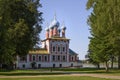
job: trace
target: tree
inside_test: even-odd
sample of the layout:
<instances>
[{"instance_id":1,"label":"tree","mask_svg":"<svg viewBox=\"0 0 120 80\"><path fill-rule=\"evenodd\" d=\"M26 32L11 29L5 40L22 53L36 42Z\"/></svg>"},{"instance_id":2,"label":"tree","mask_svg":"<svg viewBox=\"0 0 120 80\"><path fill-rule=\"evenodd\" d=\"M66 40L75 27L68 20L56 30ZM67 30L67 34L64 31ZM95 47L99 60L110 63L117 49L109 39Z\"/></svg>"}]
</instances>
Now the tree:
<instances>
[{"instance_id":1,"label":"tree","mask_svg":"<svg viewBox=\"0 0 120 80\"><path fill-rule=\"evenodd\" d=\"M103 41L102 38L91 38L91 40L89 46L90 53L89 54L90 58L89 56L90 60L92 60L92 62L96 63L98 66L99 68L99 63L101 63L105 62L106 66L106 71L108 71L108 62L110 59L109 45L108 47L107 45L107 41Z\"/></svg>"},{"instance_id":2,"label":"tree","mask_svg":"<svg viewBox=\"0 0 120 80\"><path fill-rule=\"evenodd\" d=\"M93 37L89 40L93 42L90 43L91 46L93 44L96 46L92 46L92 49L90 45L89 47L89 48L91 51L92 52L91 55L95 55L96 59L91 58L94 60L99 60L101 62L105 62L106 64L106 69L107 71L107 66L108 62L111 58L111 56L113 57L117 55L119 56L120 54L120 49L119 51L120 46L119 45L120 41L119 36L120 38L120 32L117 30L120 30L120 14L119 16L120 10L120 4L117 3L120 3L120 1L118 0L88 0L87 5L87 9L91 9L92 8L93 10L88 20L88 24L90 25L91 29L90 29L92 36ZM97 48L99 49L96 49Z\"/></svg>"},{"instance_id":3,"label":"tree","mask_svg":"<svg viewBox=\"0 0 120 80\"><path fill-rule=\"evenodd\" d=\"M42 29L41 30L42 16L42 12L41 12L37 10L41 7L40 0L0 0L0 56L0 63L5 64L9 64L13 63L14 60L16 55L26 55L30 49L31 49L36 45L38 44L40 39L39 38L39 33L40 33Z\"/></svg>"}]
</instances>

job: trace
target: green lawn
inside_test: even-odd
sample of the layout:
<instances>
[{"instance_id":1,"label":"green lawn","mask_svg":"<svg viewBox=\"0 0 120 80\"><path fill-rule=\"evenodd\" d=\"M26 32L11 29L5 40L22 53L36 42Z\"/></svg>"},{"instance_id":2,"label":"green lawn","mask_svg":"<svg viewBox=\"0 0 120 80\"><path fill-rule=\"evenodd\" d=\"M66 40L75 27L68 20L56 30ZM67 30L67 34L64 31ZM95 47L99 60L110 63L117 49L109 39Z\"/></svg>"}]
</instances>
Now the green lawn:
<instances>
[{"instance_id":1,"label":"green lawn","mask_svg":"<svg viewBox=\"0 0 120 80\"><path fill-rule=\"evenodd\" d=\"M44 77L29 78L0 78L0 80L116 80L114 79L110 79L96 78L92 77L78 76L67 76L57 77L53 76L52 78L52 75L59 75L63 74L62 75L66 74L70 75L68 74L74 73L85 74L83 73L92 74L105 74L115 76L120 76L120 70L118 69L112 69L108 72L104 72L106 71L103 69L98 69L100 70L93 68L58 68L52 69L52 73L50 70L51 69L46 68L48 69L40 69L30 70L32 69L26 70L1 70L0 72L0 76L30 76L45 75L51 75L50 77L48 76L49 77L42 76Z\"/></svg>"},{"instance_id":2,"label":"green lawn","mask_svg":"<svg viewBox=\"0 0 120 80\"><path fill-rule=\"evenodd\" d=\"M117 80L115 79L108 79L100 78L90 77L80 76L82 77L76 76L70 76L72 77L66 76L62 76L64 77L44 77L30 78L0 78L0 80Z\"/></svg>"},{"instance_id":3,"label":"green lawn","mask_svg":"<svg viewBox=\"0 0 120 80\"><path fill-rule=\"evenodd\" d=\"M0 75L13 76L17 76L24 75L22 76L27 75L54 75L65 74L78 73L82 74L87 73L92 74L90 73L99 74L104 74L115 75L120 76L120 70L118 69L111 69L109 70L111 71L107 72L103 69L99 69L99 70L95 68L58 68L52 69L52 73L49 68L46 69L40 69L30 70L32 69L26 70L10 70L12 71L8 70L0 70Z\"/></svg>"}]
</instances>

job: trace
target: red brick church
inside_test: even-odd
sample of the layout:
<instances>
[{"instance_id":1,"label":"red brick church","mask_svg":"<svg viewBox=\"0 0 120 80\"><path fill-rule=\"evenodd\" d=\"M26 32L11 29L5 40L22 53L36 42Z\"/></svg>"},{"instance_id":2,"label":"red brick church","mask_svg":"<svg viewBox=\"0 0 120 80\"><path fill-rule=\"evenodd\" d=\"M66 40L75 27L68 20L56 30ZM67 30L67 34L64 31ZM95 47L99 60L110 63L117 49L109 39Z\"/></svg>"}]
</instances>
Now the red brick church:
<instances>
[{"instance_id":1,"label":"red brick church","mask_svg":"<svg viewBox=\"0 0 120 80\"><path fill-rule=\"evenodd\" d=\"M26 56L22 56L22 57L17 56L17 61L16 63L18 68L22 69L33 68L51 67L75 67L79 66L78 61L79 57L78 59L78 54L71 49L69 47L70 39L66 38L66 26L63 24L60 29L60 24L57 20L55 16L54 15L54 19L53 20L45 30L46 32L46 36L45 34L46 38L43 40L42 41L42 47L39 49L37 49L29 51L29 52Z\"/></svg>"}]
</instances>

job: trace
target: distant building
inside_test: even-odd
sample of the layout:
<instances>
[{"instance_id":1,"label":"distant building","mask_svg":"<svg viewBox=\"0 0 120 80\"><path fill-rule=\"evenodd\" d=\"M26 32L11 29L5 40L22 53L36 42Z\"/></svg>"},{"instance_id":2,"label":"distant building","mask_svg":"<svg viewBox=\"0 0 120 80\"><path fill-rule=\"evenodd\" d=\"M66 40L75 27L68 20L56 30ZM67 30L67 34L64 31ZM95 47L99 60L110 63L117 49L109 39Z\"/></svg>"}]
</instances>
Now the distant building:
<instances>
[{"instance_id":1,"label":"distant building","mask_svg":"<svg viewBox=\"0 0 120 80\"><path fill-rule=\"evenodd\" d=\"M29 51L29 52L30 53L25 56L17 56L16 68L17 67L21 69L31 68L35 68L52 67L77 67L79 66L78 62L79 58L78 59L78 54L74 52L74 51L69 48L69 45L70 39L66 38L65 31L66 33L66 28L64 24L61 26L61 30L59 27L59 23L56 19L56 18L55 16L53 20L50 24L49 27L45 29L46 31L46 37L43 41L42 39L42 48Z\"/></svg>"}]
</instances>

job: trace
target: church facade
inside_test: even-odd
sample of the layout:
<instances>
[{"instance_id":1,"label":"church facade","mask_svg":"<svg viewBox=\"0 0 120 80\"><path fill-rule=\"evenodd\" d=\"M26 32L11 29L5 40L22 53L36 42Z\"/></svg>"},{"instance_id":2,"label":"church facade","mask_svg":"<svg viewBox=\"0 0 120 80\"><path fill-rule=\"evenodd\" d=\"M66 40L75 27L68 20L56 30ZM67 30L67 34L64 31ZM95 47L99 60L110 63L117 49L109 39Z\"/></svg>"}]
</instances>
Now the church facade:
<instances>
[{"instance_id":1,"label":"church facade","mask_svg":"<svg viewBox=\"0 0 120 80\"><path fill-rule=\"evenodd\" d=\"M46 31L45 36L47 37L43 40L42 41L42 47L38 49L30 50L29 53L25 56L17 56L17 60L16 67L20 69L35 68L41 68L54 67L52 68L59 67L77 67L79 66L78 62L79 58L78 59L78 54L71 49L69 47L70 39L66 38L66 26L63 24L60 29L59 26L60 28L60 26L59 22L55 19L57 18L55 16L53 20L50 24L45 30Z\"/></svg>"}]
</instances>

